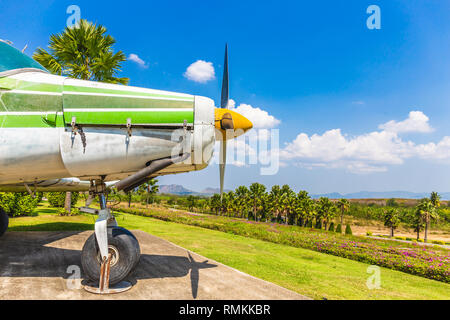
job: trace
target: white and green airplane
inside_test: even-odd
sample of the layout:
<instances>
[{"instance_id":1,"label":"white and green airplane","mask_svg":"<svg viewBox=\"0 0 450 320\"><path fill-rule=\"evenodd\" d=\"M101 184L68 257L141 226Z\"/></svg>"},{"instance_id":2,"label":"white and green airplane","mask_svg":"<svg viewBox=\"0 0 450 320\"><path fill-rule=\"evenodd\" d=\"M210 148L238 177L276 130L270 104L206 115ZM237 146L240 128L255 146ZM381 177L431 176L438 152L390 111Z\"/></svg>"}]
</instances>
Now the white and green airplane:
<instances>
[{"instance_id":1,"label":"white and green airplane","mask_svg":"<svg viewBox=\"0 0 450 320\"><path fill-rule=\"evenodd\" d=\"M0 42L0 191L89 191L90 195L99 197L100 208L94 234L85 242L82 253L82 265L87 278L99 282L100 291L120 282L129 274L139 261L140 251L136 238L128 231L119 227L106 204L107 189L112 183L119 190L129 191L153 177L199 170L207 166L213 154L215 141L220 140L220 190L223 191L227 139L243 134L252 127L252 123L243 116L228 109L228 61L226 48L220 108L216 108L212 99L200 96L135 87L75 79L51 74L37 62L5 42ZM8 228L8 217L0 207L0 235Z\"/></svg>"}]
</instances>

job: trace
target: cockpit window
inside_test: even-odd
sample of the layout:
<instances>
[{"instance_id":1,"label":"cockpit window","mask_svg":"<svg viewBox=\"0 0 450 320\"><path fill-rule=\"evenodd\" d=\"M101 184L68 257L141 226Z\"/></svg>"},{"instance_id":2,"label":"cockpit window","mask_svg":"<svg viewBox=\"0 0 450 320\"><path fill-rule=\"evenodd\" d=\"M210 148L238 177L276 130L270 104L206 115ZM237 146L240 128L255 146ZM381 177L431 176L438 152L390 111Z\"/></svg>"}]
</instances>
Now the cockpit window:
<instances>
[{"instance_id":1,"label":"cockpit window","mask_svg":"<svg viewBox=\"0 0 450 320\"><path fill-rule=\"evenodd\" d=\"M1 41L0 42L0 72L2 72L16 69L29 68L33 68L45 71L48 71L34 60L21 52L10 45Z\"/></svg>"}]
</instances>

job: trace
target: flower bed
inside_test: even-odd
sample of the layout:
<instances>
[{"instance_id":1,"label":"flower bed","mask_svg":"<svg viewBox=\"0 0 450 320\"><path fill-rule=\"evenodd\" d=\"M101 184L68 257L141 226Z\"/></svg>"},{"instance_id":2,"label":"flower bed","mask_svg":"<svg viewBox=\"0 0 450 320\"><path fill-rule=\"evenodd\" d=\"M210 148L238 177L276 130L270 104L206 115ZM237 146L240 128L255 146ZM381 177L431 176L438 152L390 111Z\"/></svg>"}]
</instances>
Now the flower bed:
<instances>
[{"instance_id":1,"label":"flower bed","mask_svg":"<svg viewBox=\"0 0 450 320\"><path fill-rule=\"evenodd\" d=\"M217 216L205 215L192 215L187 213L164 210L152 210L122 208L118 209L123 212L155 218L162 220L186 224L258 239L317 251L349 259L380 266L444 282L450 283L450 259L449 250L441 248L426 247L415 244L411 244L352 236L346 236L330 232L307 228L249 221Z\"/></svg>"}]
</instances>

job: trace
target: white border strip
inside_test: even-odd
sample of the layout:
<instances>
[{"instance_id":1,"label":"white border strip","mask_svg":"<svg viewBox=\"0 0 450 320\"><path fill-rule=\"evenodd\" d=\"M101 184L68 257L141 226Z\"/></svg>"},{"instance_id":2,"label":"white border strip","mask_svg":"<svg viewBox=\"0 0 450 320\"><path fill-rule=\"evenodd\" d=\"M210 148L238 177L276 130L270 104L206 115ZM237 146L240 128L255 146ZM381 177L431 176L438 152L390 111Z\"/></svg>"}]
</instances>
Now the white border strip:
<instances>
[{"instance_id":1,"label":"white border strip","mask_svg":"<svg viewBox=\"0 0 450 320\"><path fill-rule=\"evenodd\" d=\"M119 112L181 112L192 112L194 108L64 108L64 112Z\"/></svg>"},{"instance_id":2,"label":"white border strip","mask_svg":"<svg viewBox=\"0 0 450 320\"><path fill-rule=\"evenodd\" d=\"M62 93L58 92L37 91L32 91L24 90L12 89L14 90L5 91L5 93L10 93L27 94L44 95L62 96Z\"/></svg>"}]
</instances>

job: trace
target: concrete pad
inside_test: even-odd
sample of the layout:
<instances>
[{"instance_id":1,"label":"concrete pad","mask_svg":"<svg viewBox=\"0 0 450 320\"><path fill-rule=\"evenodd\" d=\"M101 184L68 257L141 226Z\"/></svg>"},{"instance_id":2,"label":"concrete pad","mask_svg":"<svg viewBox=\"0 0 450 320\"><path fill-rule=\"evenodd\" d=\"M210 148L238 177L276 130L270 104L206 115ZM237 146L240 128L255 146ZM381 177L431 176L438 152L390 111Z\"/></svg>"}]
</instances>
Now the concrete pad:
<instances>
[{"instance_id":1,"label":"concrete pad","mask_svg":"<svg viewBox=\"0 0 450 320\"><path fill-rule=\"evenodd\" d=\"M309 299L306 297L276 285L254 277L189 251L162 239L140 231L132 231L140 243L142 255L139 264L128 280L136 285L127 292L110 295L98 295L86 292L81 286L83 275L81 265L81 250L86 239L91 235L92 231L84 232L7 232L0 240L0 299L159 299L175 300L180 299L285 299Z\"/></svg>"}]
</instances>

